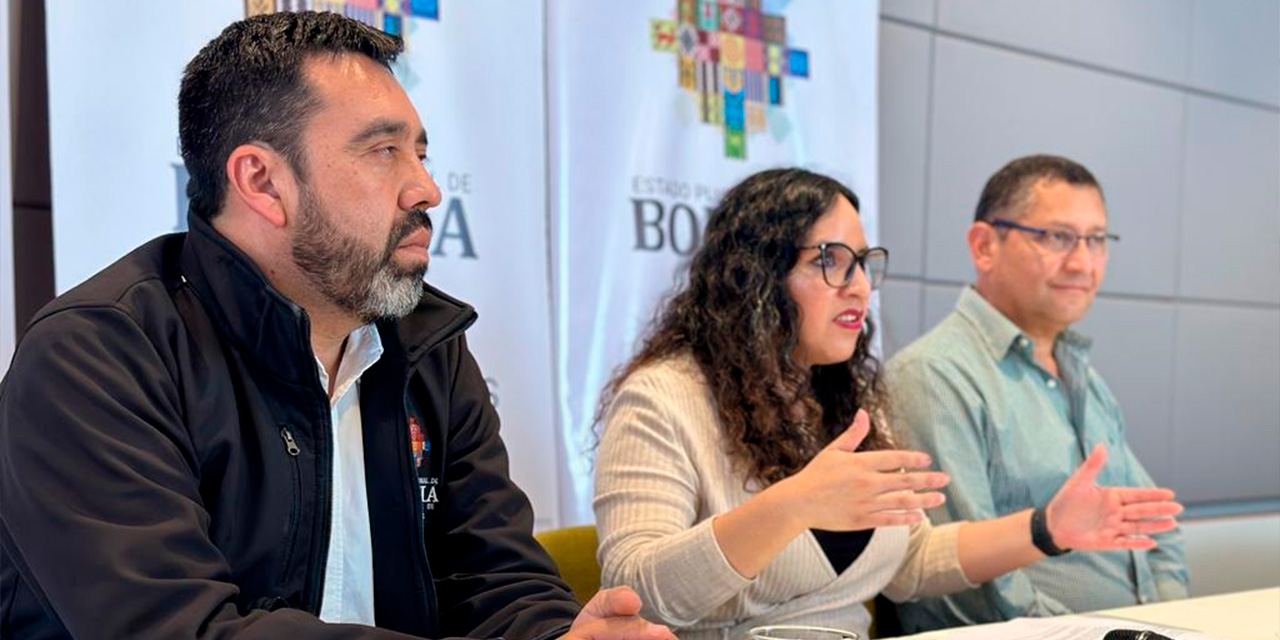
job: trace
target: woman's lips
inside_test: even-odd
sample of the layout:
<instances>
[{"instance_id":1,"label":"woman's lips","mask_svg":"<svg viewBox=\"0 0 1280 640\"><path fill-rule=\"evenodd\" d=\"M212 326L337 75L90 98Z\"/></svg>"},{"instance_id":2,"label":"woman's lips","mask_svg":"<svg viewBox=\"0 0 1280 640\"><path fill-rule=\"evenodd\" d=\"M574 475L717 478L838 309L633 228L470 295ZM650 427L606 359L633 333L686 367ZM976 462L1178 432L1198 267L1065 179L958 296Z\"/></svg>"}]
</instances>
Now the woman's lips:
<instances>
[{"instance_id":1,"label":"woman's lips","mask_svg":"<svg viewBox=\"0 0 1280 640\"><path fill-rule=\"evenodd\" d=\"M844 328L852 330L861 330L864 312L856 309L850 309L841 312L834 320L835 323Z\"/></svg>"}]
</instances>

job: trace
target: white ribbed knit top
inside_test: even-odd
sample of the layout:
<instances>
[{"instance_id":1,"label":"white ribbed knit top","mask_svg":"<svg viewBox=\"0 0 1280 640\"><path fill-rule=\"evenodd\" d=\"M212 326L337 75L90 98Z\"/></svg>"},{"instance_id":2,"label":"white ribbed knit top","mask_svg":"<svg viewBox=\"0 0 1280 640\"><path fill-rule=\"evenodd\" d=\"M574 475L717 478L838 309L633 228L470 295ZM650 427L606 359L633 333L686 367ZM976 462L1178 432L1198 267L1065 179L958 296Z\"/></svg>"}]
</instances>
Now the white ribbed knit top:
<instances>
[{"instance_id":1,"label":"white ribbed knit top","mask_svg":"<svg viewBox=\"0 0 1280 640\"><path fill-rule=\"evenodd\" d=\"M622 384L607 416L597 463L594 507L599 531L603 586L627 584L644 599L646 617L673 626L682 640L744 640L753 625L793 623L836 627L865 633L870 620L863 603L881 591L895 602L972 588L962 574L956 556L956 524L934 528L927 524L879 528L853 564L837 576L811 532L796 537L755 580L745 579L732 568L718 546L711 527L712 518L744 502L759 485L745 487L727 455L713 397L693 359L685 355L639 369Z\"/></svg>"}]
</instances>

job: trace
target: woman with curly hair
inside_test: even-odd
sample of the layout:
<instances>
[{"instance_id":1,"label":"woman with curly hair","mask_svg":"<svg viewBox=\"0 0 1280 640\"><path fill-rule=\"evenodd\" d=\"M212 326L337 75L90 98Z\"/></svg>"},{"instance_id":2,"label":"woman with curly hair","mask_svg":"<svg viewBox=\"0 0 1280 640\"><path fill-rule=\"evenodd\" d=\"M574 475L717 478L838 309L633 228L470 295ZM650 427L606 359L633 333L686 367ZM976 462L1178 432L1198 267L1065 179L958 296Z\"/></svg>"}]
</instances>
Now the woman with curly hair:
<instances>
[{"instance_id":1,"label":"woman with curly hair","mask_svg":"<svg viewBox=\"0 0 1280 640\"><path fill-rule=\"evenodd\" d=\"M1104 488L1093 483L1106 454L1097 448L1046 507L988 520L931 527L922 510L942 504L947 475L931 471L927 454L894 449L878 362L869 349L874 329L867 314L870 295L884 277L888 251L867 246L854 193L833 179L798 168L758 172L730 190L710 217L702 245L692 259L685 284L666 303L636 355L616 373L602 395L595 503L604 585L632 585L646 604L645 614L675 627L682 640L740 639L756 625L796 623L865 631L870 619L862 603L882 592L895 602L967 589L1061 549L1093 550L1146 549L1155 545L1149 535L1171 529L1180 507L1168 489Z\"/></svg>"}]
</instances>

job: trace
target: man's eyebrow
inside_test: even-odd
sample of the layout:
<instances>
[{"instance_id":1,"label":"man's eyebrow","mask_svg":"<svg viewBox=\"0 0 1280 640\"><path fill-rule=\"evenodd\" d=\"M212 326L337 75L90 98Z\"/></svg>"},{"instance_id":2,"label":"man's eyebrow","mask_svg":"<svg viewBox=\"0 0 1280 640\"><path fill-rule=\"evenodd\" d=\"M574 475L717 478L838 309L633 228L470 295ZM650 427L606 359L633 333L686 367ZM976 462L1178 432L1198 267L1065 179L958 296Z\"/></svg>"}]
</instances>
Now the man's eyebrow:
<instances>
[{"instance_id":1,"label":"man's eyebrow","mask_svg":"<svg viewBox=\"0 0 1280 640\"><path fill-rule=\"evenodd\" d=\"M359 147L375 139L386 136L394 137L403 135L409 129L409 125L402 121L380 118L374 120L352 137L349 146L354 147ZM426 131L421 131L415 142L426 146Z\"/></svg>"}]
</instances>

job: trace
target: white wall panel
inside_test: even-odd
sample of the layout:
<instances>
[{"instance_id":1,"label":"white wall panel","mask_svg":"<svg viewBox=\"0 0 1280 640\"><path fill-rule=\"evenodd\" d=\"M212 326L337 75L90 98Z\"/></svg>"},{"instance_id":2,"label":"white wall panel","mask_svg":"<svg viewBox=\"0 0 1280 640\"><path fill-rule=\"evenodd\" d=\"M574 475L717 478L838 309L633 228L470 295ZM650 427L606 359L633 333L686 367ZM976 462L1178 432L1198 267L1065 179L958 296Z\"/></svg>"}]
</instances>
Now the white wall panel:
<instances>
[{"instance_id":1,"label":"white wall panel","mask_svg":"<svg viewBox=\"0 0 1280 640\"><path fill-rule=\"evenodd\" d=\"M1191 14L1190 0L988 0L945 0L939 4L938 24L941 29L1096 66L1176 83L1185 82Z\"/></svg>"},{"instance_id":2,"label":"white wall panel","mask_svg":"<svg viewBox=\"0 0 1280 640\"><path fill-rule=\"evenodd\" d=\"M1192 24L1189 82L1195 87L1280 107L1280 0L1194 0Z\"/></svg>"},{"instance_id":3,"label":"white wall panel","mask_svg":"<svg viewBox=\"0 0 1280 640\"><path fill-rule=\"evenodd\" d=\"M951 280L969 271L964 235L985 180L1009 160L1032 153L1062 154L1084 164L1095 174L1106 192L1111 228L1124 238L1112 254L1105 291L1167 296L1173 294L1176 263L1176 229L1179 195L1183 97L1173 90L939 36L936 52L927 233L927 277Z\"/></svg>"},{"instance_id":4,"label":"white wall panel","mask_svg":"<svg viewBox=\"0 0 1280 640\"><path fill-rule=\"evenodd\" d=\"M1183 523L1182 528L1188 565L1191 575L1191 596L1196 597L1280 586L1280 514L1269 514L1188 521Z\"/></svg>"},{"instance_id":5,"label":"white wall panel","mask_svg":"<svg viewBox=\"0 0 1280 640\"><path fill-rule=\"evenodd\" d=\"M881 21L879 92L880 133L879 141L881 209L879 217L883 244L891 250L891 272L895 275L922 276L924 263L923 248L926 179L929 85L930 41L933 37L928 31Z\"/></svg>"},{"instance_id":6,"label":"white wall panel","mask_svg":"<svg viewBox=\"0 0 1280 640\"><path fill-rule=\"evenodd\" d=\"M1171 486L1177 490L1182 501L1193 502L1228 498L1242 499L1280 496L1280 311L1185 304L1178 309L1176 341L1172 461L1174 468Z\"/></svg>"},{"instance_id":7,"label":"white wall panel","mask_svg":"<svg viewBox=\"0 0 1280 640\"><path fill-rule=\"evenodd\" d=\"M935 20L937 0L881 0L881 11L883 15L919 23L933 25Z\"/></svg>"},{"instance_id":8,"label":"white wall panel","mask_svg":"<svg viewBox=\"0 0 1280 640\"><path fill-rule=\"evenodd\" d=\"M1188 97L1187 144L1184 173L1179 294L1191 297L1280 304L1280 114L1193 95Z\"/></svg>"},{"instance_id":9,"label":"white wall panel","mask_svg":"<svg viewBox=\"0 0 1280 640\"><path fill-rule=\"evenodd\" d=\"M893 279L888 279L882 284L879 294L880 323L878 327L881 340L882 352L885 360L910 343L922 334L922 285L917 281Z\"/></svg>"}]
</instances>

